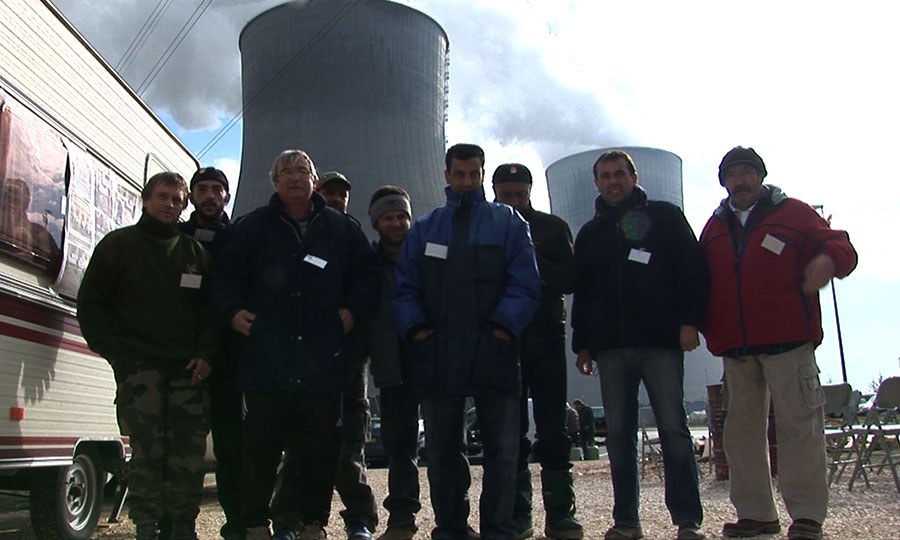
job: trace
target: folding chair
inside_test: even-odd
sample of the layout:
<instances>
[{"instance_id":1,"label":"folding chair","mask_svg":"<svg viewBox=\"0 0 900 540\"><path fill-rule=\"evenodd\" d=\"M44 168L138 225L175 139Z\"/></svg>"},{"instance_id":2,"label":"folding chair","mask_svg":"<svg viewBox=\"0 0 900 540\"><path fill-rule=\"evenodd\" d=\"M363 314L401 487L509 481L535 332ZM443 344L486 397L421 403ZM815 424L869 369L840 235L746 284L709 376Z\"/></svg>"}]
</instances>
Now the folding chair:
<instances>
[{"instance_id":1,"label":"folding chair","mask_svg":"<svg viewBox=\"0 0 900 540\"><path fill-rule=\"evenodd\" d=\"M824 413L826 417L825 436L829 487L834 481L839 480L847 466L856 462L855 453L855 436L859 434L854 425L857 419L857 409L861 395L858 391L854 391L848 383L823 386L825 398Z\"/></svg>"},{"instance_id":2,"label":"folding chair","mask_svg":"<svg viewBox=\"0 0 900 540\"><path fill-rule=\"evenodd\" d=\"M647 407L639 408L639 423L641 431L641 451L640 455L641 463L641 475L644 476L646 466L652 466L659 479L663 479L663 462L661 444L658 432L655 432L652 437L648 428L655 427L655 417L651 408Z\"/></svg>"},{"instance_id":3,"label":"folding chair","mask_svg":"<svg viewBox=\"0 0 900 540\"><path fill-rule=\"evenodd\" d=\"M872 406L863 423L864 434L857 438L857 459L848 487L852 489L854 481L862 475L867 487L870 486L867 470L873 470L879 474L886 466L890 469L896 489L900 493L900 477L898 477L898 466L900 466L900 410L900 377L891 377L882 381Z\"/></svg>"}]
</instances>

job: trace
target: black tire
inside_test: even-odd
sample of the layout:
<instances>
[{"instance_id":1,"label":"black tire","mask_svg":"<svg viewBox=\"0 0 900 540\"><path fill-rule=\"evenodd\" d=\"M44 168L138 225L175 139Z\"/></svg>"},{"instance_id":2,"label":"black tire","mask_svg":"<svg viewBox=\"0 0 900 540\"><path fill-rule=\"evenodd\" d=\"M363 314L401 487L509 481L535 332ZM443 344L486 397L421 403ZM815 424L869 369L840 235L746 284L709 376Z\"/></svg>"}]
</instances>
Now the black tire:
<instances>
[{"instance_id":1,"label":"black tire","mask_svg":"<svg viewBox=\"0 0 900 540\"><path fill-rule=\"evenodd\" d=\"M87 540L96 528L103 499L102 471L99 458L93 450L77 453L69 467L49 467L35 471L30 490L30 517L36 537L40 540Z\"/></svg>"}]
</instances>

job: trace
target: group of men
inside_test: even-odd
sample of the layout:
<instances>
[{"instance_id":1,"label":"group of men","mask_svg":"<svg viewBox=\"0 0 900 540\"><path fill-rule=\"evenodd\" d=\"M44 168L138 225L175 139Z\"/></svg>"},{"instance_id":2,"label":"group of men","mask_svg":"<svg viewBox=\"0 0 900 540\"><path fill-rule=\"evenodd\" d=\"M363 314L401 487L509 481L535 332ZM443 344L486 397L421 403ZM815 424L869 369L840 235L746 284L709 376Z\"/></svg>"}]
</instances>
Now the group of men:
<instances>
[{"instance_id":1,"label":"group of men","mask_svg":"<svg viewBox=\"0 0 900 540\"><path fill-rule=\"evenodd\" d=\"M362 456L369 415L365 384L367 360L380 395L382 437L389 462L388 524L379 540L410 540L417 533L416 513L420 510L417 459L419 409L424 417L434 540L509 540L533 537L531 454L539 461L547 538L578 540L585 534L576 517L567 425L564 294L574 293L572 346L581 373L599 371L615 502L607 540L642 539L636 447L639 384L645 384L658 424L664 459L667 505L679 540L704 539L696 462L683 408L683 352L699 347L701 330L712 353L724 357L727 416L724 439L738 521L724 525L725 537L746 537L780 531L768 473L765 433L770 396L776 410L781 490L792 518L789 539L820 539L827 506L821 390L813 350L822 338L817 291L833 277L847 276L857 259L846 233L832 230L813 209L762 182L767 170L751 148L735 147L721 161L718 179L729 192L697 240L679 208L647 198L630 155L621 151L606 152L595 162L596 214L573 239L565 221L530 207L531 173L523 164L502 164L492 175L495 203L485 200L483 150L472 144L457 144L446 154L447 203L413 222L409 193L397 186L381 186L371 196L368 214L379 239L371 246L346 207L352 184L340 173L319 174L306 152L288 149L277 157L269 173L275 191L268 203L232 224L223 210L230 197L226 175L214 168L199 169L188 185L177 173L157 173L142 191L143 215L136 225L114 231L98 244L84 277L78 300L78 315L87 344L111 363L117 380L116 409L122 433L130 437L133 454L129 464L130 512L138 540L194 540L202 485L205 436L212 426L219 498L227 520L220 533L227 540L321 540L336 488L347 509L341 513L349 540L371 540L379 521ZM473 398L485 449L479 532L469 526L469 468L465 452L464 425L467 399ZM536 430L534 448L527 436L529 396ZM177 222L189 199L196 209L186 223Z\"/></svg>"}]
</instances>

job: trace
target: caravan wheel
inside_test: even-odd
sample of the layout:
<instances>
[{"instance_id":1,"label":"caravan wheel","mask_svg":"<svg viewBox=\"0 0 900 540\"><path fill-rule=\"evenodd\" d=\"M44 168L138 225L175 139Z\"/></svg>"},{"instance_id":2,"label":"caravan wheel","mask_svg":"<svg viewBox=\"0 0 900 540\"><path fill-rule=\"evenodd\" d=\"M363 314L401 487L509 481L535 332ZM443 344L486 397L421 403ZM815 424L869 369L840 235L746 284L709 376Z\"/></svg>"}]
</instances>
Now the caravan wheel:
<instances>
[{"instance_id":1,"label":"caravan wheel","mask_svg":"<svg viewBox=\"0 0 900 540\"><path fill-rule=\"evenodd\" d=\"M71 466L36 471L30 491L30 517L37 538L44 540L87 540L95 530L102 504L102 471L99 465L99 458L94 451L89 450L77 453Z\"/></svg>"}]
</instances>

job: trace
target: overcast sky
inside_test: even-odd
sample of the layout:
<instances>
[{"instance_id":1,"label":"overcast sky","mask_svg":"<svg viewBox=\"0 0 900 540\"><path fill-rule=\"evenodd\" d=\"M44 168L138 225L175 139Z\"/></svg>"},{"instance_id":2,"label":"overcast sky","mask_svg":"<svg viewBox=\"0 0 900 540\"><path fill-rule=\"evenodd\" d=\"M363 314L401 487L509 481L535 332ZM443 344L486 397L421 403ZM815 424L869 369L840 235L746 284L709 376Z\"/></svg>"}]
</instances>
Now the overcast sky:
<instances>
[{"instance_id":1,"label":"overcast sky","mask_svg":"<svg viewBox=\"0 0 900 540\"><path fill-rule=\"evenodd\" d=\"M896 72L898 3L886 1L850 4L834 2L608 2L600 0L527 0L485 1L411 0L403 2L429 14L448 32L450 43L450 103L447 135L449 142L479 142L486 149L488 175L500 162L522 161L537 175L556 160L582 150L615 145L651 146L672 151L683 158L685 213L697 233L725 193L715 177L720 158L734 145L753 146L767 163L768 181L810 204L823 204L835 227L848 230L861 258L856 272L837 284L842 330L851 384L864 389L875 376L900 374L900 280L896 217L900 194L897 166L900 85ZM214 0L142 97L197 154L239 110L241 103L238 33L251 18L280 1ZM114 67L121 64L123 55L158 2L143 0L53 0L55 4ZM135 59L121 74L135 88L140 87L165 49L203 0L172 1ZM841 380L830 290L822 291L826 340L817 352L825 383ZM216 164L236 180L239 171L240 131L239 126L200 159L203 164ZM549 209L543 184L535 186L535 207Z\"/></svg>"}]
</instances>

